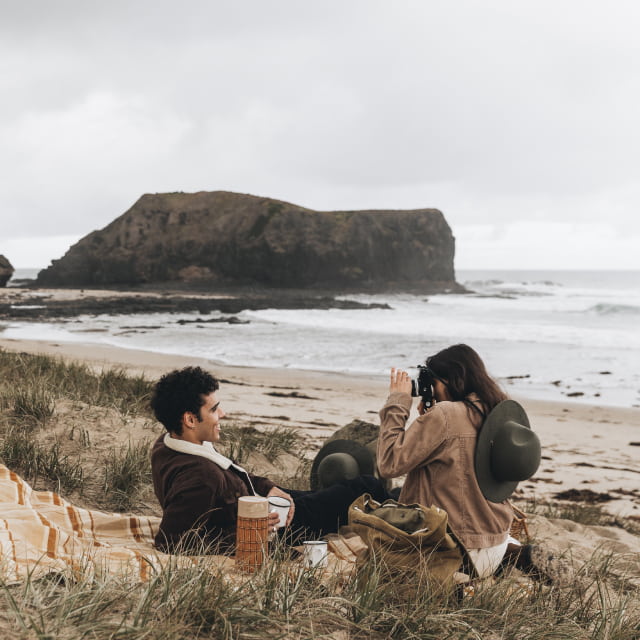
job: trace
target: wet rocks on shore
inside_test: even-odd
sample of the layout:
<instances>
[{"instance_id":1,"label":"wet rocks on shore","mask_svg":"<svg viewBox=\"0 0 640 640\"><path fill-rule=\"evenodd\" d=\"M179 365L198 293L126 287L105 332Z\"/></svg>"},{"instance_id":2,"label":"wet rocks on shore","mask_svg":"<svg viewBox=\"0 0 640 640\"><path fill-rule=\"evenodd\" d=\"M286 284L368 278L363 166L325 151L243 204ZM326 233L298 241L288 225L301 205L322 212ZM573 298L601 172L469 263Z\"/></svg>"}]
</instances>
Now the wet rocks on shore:
<instances>
[{"instance_id":1,"label":"wet rocks on shore","mask_svg":"<svg viewBox=\"0 0 640 640\"><path fill-rule=\"evenodd\" d=\"M80 289L77 295L57 295L55 290L41 290L35 289L15 290L0 297L0 319L38 320L75 317L80 315L170 313L197 312L203 315L216 312L232 315L245 310L256 310L269 308L286 309L369 309L373 308L390 309L387 304L365 303L348 299L339 299L330 294L309 293L277 289L258 293L241 291L235 294L212 295L166 292L122 293L105 291L98 295L84 294Z\"/></svg>"}]
</instances>

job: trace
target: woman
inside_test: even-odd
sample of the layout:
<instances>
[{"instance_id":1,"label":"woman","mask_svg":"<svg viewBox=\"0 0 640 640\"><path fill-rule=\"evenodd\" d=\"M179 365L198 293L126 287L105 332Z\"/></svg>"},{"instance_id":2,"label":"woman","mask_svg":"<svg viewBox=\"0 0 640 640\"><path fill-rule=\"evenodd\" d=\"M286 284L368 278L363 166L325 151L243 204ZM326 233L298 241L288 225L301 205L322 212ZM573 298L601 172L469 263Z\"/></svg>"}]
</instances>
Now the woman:
<instances>
[{"instance_id":1,"label":"woman","mask_svg":"<svg viewBox=\"0 0 640 640\"><path fill-rule=\"evenodd\" d=\"M477 481L474 469L474 457L478 432L485 418L493 408L507 397L488 373L479 355L470 346L459 344L447 348L428 358L425 363L433 379L434 404L427 409L421 401L418 407L419 417L405 430L412 403L412 383L406 371L391 369L390 394L380 413L381 425L377 451L377 462L380 475L388 479L408 474L398 499L405 504L415 503L442 508L447 512L450 526L466 547L480 576L490 575L497 569L506 551L513 512L509 504L489 502L483 495Z\"/></svg>"}]
</instances>

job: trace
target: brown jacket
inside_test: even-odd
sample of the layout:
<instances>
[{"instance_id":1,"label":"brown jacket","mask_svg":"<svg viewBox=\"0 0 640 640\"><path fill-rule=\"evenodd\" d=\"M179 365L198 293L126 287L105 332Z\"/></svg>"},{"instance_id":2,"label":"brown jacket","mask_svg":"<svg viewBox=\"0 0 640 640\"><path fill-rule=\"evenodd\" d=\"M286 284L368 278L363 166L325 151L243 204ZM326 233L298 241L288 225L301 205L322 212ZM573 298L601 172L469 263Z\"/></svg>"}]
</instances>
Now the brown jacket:
<instances>
[{"instance_id":1,"label":"brown jacket","mask_svg":"<svg viewBox=\"0 0 640 640\"><path fill-rule=\"evenodd\" d=\"M177 549L194 551L217 540L221 543L222 549L229 549L235 542L235 533L237 517L237 501L240 496L252 495L251 489L241 476L230 469L224 470L212 461L200 456L175 451L165 446L162 435L154 444L151 455L152 475L155 493L163 510L159 531L155 538L156 546L163 551L172 551ZM249 474L257 493L265 496L274 485L269 479Z\"/></svg>"},{"instance_id":2,"label":"brown jacket","mask_svg":"<svg viewBox=\"0 0 640 640\"><path fill-rule=\"evenodd\" d=\"M407 393L395 392L390 394L385 405L380 412L381 426L377 450L377 464L382 477L391 478L408 474L400 495L400 502L440 507L448 513L451 528L469 549L492 547L505 541L513 518L513 511L507 502L497 504L487 501L482 494L477 482L474 469L474 458L477 434L482 422L481 416L462 402L438 402L423 415L419 417L405 430L412 403L411 397Z\"/></svg>"}]
</instances>

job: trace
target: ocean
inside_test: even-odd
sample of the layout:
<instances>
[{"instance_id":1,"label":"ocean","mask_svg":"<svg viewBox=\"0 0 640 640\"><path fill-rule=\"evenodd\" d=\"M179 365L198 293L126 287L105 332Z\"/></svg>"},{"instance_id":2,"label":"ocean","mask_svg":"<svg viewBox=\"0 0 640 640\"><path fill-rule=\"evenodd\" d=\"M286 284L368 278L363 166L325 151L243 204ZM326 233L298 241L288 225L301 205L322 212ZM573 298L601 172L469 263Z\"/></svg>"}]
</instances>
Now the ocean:
<instances>
[{"instance_id":1,"label":"ocean","mask_svg":"<svg viewBox=\"0 0 640 640\"><path fill-rule=\"evenodd\" d=\"M640 405L640 271L486 271L458 270L455 278L474 293L433 295L388 294L343 296L365 302L387 303L391 309L338 310L274 310L244 311L236 316L241 323L207 323L203 321L222 315L216 313L203 317L196 313L86 316L58 322L8 322L0 330L3 337L98 343L128 348L201 357L224 364L344 372L385 376L392 365L412 371L429 355L449 345L464 342L477 349L491 374L514 396L628 407ZM18 271L14 277L33 277L31 273Z\"/></svg>"}]
</instances>

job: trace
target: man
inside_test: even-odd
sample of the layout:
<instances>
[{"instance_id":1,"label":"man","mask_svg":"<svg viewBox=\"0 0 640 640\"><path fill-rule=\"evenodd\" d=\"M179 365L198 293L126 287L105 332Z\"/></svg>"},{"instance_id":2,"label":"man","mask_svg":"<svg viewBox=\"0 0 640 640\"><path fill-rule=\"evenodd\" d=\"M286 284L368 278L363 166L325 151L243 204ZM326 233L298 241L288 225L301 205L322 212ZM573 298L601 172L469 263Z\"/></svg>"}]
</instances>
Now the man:
<instances>
[{"instance_id":1,"label":"man","mask_svg":"<svg viewBox=\"0 0 640 640\"><path fill-rule=\"evenodd\" d=\"M156 547L163 551L202 552L216 544L216 550L231 551L235 542L238 498L246 495L279 496L292 501L286 522L288 541L293 542L305 535L311 539L334 531L347 522L347 511L350 504L366 491L380 502L389 497L379 480L369 475L341 481L320 491L285 491L270 480L250 473L217 451L214 446L221 438L220 421L226 416L217 395L219 382L200 367L188 367L167 373L156 384L151 402L156 418L166 427L167 433L159 437L153 447L151 457L154 490L163 510L159 531L155 539ZM276 532L279 514L273 512L269 517L269 527Z\"/></svg>"}]
</instances>

